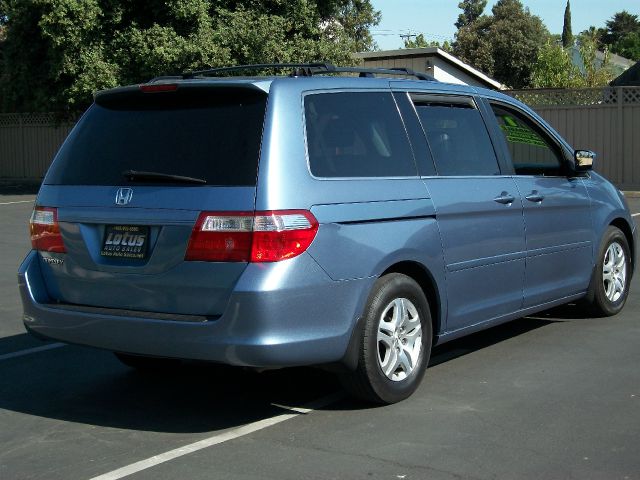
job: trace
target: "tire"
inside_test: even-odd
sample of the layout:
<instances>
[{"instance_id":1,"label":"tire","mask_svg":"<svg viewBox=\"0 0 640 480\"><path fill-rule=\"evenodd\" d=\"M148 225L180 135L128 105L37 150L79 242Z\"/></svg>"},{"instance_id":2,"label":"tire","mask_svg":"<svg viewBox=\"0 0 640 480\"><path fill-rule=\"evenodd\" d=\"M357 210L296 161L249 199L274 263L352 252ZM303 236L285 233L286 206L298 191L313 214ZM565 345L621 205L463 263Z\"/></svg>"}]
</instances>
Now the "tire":
<instances>
[{"instance_id":1,"label":"tire","mask_svg":"<svg viewBox=\"0 0 640 480\"><path fill-rule=\"evenodd\" d=\"M624 306L627 299L632 271L630 252L626 237L621 230L613 226L609 226L603 236L599 250L596 264L588 292L582 304L588 314L597 317L613 316L620 312Z\"/></svg>"},{"instance_id":2,"label":"tire","mask_svg":"<svg viewBox=\"0 0 640 480\"><path fill-rule=\"evenodd\" d=\"M157 357L150 357L139 355L114 352L114 354L120 362L129 367L140 371L149 372L168 370L174 369L180 365L180 360Z\"/></svg>"},{"instance_id":3,"label":"tire","mask_svg":"<svg viewBox=\"0 0 640 480\"><path fill-rule=\"evenodd\" d=\"M428 301L420 286L410 277L397 273L391 273L380 278L376 281L368 299L364 312L363 332L360 336L358 363L355 371L344 373L339 377L345 389L354 396L365 401L380 404L391 404L406 399L416 390L424 375L430 357L432 342L432 323Z\"/></svg>"}]
</instances>

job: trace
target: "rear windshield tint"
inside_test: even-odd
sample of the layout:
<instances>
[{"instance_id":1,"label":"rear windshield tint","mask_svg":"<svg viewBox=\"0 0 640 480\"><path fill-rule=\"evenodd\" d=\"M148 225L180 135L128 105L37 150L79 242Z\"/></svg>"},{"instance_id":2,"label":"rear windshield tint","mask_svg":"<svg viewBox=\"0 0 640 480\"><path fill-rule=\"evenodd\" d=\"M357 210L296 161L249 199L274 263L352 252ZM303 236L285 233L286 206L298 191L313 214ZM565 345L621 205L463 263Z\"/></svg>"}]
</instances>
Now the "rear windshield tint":
<instances>
[{"instance_id":1,"label":"rear windshield tint","mask_svg":"<svg viewBox=\"0 0 640 480\"><path fill-rule=\"evenodd\" d=\"M168 93L130 93L101 98L92 106L72 132L58 154L45 180L46 185L112 185L149 183L149 179L127 179L123 173L131 170L205 179L207 185L224 186L255 186L266 101L266 93L243 89L184 89ZM155 179L153 183L172 184L177 182Z\"/></svg>"}]
</instances>

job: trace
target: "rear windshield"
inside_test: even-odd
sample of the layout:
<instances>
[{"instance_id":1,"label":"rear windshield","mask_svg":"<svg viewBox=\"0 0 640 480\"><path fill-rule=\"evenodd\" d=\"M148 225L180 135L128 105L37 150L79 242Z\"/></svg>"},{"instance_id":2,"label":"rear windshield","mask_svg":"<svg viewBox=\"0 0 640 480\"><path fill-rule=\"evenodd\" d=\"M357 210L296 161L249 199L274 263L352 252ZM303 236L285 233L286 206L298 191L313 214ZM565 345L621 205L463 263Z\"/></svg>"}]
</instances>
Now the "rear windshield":
<instances>
[{"instance_id":1,"label":"rear windshield","mask_svg":"<svg viewBox=\"0 0 640 480\"><path fill-rule=\"evenodd\" d=\"M45 179L45 184L60 185L110 185L133 184L175 184L180 183L166 178L133 177L124 175L128 171L146 172L204 180L207 185L224 186L255 186L266 101L266 93L244 89L183 89L175 92L159 93L132 93L99 98L74 129L56 157Z\"/></svg>"}]
</instances>

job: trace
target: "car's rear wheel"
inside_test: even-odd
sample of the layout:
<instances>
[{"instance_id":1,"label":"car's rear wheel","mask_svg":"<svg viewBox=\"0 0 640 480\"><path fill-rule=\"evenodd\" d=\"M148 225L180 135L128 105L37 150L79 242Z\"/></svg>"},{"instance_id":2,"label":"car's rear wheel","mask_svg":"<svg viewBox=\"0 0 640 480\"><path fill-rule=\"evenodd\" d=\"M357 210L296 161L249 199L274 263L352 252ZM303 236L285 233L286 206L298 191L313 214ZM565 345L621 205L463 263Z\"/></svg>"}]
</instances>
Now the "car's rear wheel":
<instances>
[{"instance_id":1,"label":"car's rear wheel","mask_svg":"<svg viewBox=\"0 0 640 480\"><path fill-rule=\"evenodd\" d=\"M369 402L388 404L400 401L408 397L415 391L423 377L430 357L432 338L432 325L428 301L420 286L411 278L402 274L392 273L379 278L376 282L369 297L364 314L364 324L359 347L359 356L356 370L342 375L341 379L344 386L352 395Z\"/></svg>"},{"instance_id":2,"label":"car's rear wheel","mask_svg":"<svg viewBox=\"0 0 640 480\"><path fill-rule=\"evenodd\" d=\"M589 314L596 316L612 316L621 311L627 299L632 270L630 252L627 240L622 231L616 227L610 226L606 231L601 243L598 254L598 259L588 293L583 303Z\"/></svg>"}]
</instances>

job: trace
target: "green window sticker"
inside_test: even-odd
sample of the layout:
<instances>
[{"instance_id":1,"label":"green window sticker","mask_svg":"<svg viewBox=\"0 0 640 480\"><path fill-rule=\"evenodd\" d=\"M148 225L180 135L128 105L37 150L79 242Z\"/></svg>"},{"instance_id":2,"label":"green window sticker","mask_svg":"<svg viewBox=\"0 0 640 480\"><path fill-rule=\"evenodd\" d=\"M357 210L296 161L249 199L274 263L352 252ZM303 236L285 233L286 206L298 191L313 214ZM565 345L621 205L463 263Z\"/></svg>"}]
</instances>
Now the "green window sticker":
<instances>
[{"instance_id":1,"label":"green window sticker","mask_svg":"<svg viewBox=\"0 0 640 480\"><path fill-rule=\"evenodd\" d=\"M512 117L508 115L505 115L501 117L504 123L499 126L505 133L506 138L508 142L531 145L539 147L547 147L546 143L542 140L542 138L532 130L525 126L521 125Z\"/></svg>"},{"instance_id":2,"label":"green window sticker","mask_svg":"<svg viewBox=\"0 0 640 480\"><path fill-rule=\"evenodd\" d=\"M518 123L511 116L507 115L506 114L503 118L505 124L510 127L517 127L518 125Z\"/></svg>"}]
</instances>

